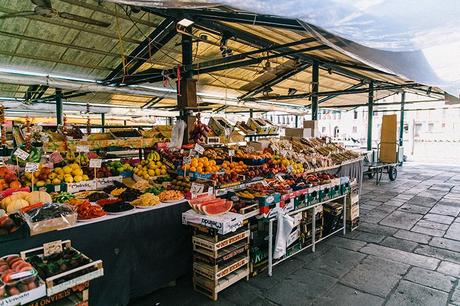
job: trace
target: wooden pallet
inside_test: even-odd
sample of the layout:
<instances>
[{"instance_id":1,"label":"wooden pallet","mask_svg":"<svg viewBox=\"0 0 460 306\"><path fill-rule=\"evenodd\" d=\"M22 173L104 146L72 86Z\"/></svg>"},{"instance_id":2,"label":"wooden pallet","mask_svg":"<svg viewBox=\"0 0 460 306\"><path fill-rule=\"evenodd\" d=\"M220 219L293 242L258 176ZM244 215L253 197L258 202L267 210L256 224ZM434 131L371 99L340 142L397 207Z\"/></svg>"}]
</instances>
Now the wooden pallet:
<instances>
[{"instance_id":1,"label":"wooden pallet","mask_svg":"<svg viewBox=\"0 0 460 306\"><path fill-rule=\"evenodd\" d=\"M249 242L250 230L244 230L223 239L215 242L216 236L212 237L204 234L197 234L192 237L193 251L200 251L207 250L211 252L210 256L214 258L218 258L218 251L222 249L238 242L242 240L247 240L248 244Z\"/></svg>"},{"instance_id":2,"label":"wooden pallet","mask_svg":"<svg viewBox=\"0 0 460 306\"><path fill-rule=\"evenodd\" d=\"M195 251L194 256L194 260L201 261L213 265L215 265L223 263L238 255L242 254L249 249L249 244L245 241L241 241L218 251L217 253L217 257L214 257L214 252L204 249L198 247Z\"/></svg>"}]
</instances>

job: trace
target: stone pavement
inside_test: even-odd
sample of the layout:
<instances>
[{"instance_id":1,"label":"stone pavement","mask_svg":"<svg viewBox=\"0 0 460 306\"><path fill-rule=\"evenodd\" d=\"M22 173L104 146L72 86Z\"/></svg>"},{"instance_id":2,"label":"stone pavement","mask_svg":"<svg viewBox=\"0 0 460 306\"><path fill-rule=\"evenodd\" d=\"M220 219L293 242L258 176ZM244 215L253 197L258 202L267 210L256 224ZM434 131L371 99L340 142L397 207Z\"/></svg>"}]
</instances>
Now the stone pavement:
<instances>
[{"instance_id":1,"label":"stone pavement","mask_svg":"<svg viewBox=\"0 0 460 306\"><path fill-rule=\"evenodd\" d=\"M220 294L218 302L214 302L193 291L190 277L179 280L176 286L160 290L141 300L133 301L132 305L327 305L369 306L374 305L460 305L460 167L448 167L407 164L399 169L399 176L395 182L388 181L386 177L378 187L373 180L365 180L361 196L361 223L358 229L344 236L333 237L319 244L315 253L308 250L275 267L272 278L262 274L246 282L240 282Z\"/></svg>"}]
</instances>

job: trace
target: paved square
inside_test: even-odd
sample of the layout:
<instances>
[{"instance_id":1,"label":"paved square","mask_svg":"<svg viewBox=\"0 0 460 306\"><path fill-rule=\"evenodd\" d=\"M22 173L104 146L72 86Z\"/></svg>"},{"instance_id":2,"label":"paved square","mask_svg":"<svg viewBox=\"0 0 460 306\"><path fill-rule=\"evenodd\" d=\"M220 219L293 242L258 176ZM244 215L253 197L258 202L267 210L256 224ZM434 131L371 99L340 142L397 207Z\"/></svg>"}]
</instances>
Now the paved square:
<instances>
[{"instance_id":1,"label":"paved square","mask_svg":"<svg viewBox=\"0 0 460 306\"><path fill-rule=\"evenodd\" d=\"M360 228L343 236L332 237L318 245L315 254L308 250L298 254L294 258L274 267L273 277L268 277L264 272L246 282L242 281L232 286L219 295L219 300L215 302L192 290L191 275L179 279L176 286L162 289L140 299L132 301L131 305L262 305L272 306L277 305L363 305L367 306L382 305L400 306L413 305L460 305L460 167L447 167L407 164L398 169L398 179L392 183L384 179L378 187L373 180L364 180L360 201L361 205Z\"/></svg>"}]
</instances>

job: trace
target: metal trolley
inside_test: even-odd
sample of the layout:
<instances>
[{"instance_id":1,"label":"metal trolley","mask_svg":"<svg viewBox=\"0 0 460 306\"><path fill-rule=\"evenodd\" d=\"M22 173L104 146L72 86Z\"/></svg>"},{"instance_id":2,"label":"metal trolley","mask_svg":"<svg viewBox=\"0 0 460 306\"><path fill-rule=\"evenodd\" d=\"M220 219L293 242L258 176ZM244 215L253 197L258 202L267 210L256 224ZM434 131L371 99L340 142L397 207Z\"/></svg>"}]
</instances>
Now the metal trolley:
<instances>
[{"instance_id":1,"label":"metal trolley","mask_svg":"<svg viewBox=\"0 0 460 306\"><path fill-rule=\"evenodd\" d=\"M364 160L364 174L368 176L369 180L370 179L376 178L376 184L377 186L380 182L384 173L388 174L390 181L395 181L397 177L398 172L396 167L401 164L398 159L400 149L398 144L396 144L398 149L396 153L396 162L384 162L380 160L380 142L377 147L377 157L370 160L368 154L365 155Z\"/></svg>"}]
</instances>

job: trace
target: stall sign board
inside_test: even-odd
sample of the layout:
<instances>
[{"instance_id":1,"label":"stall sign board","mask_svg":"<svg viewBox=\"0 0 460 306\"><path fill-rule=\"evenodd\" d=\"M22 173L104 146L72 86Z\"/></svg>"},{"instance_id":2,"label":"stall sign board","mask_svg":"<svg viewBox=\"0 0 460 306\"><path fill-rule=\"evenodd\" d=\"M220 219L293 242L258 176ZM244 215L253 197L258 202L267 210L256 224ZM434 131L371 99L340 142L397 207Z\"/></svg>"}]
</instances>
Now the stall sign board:
<instances>
[{"instance_id":1,"label":"stall sign board","mask_svg":"<svg viewBox=\"0 0 460 306\"><path fill-rule=\"evenodd\" d=\"M76 183L71 183L67 184L67 192L73 193L74 192L86 191L91 190L95 190L97 185L95 180L87 180L89 181L84 181Z\"/></svg>"},{"instance_id":2,"label":"stall sign board","mask_svg":"<svg viewBox=\"0 0 460 306\"><path fill-rule=\"evenodd\" d=\"M101 168L102 163L102 159L90 159L90 162L89 167L92 168Z\"/></svg>"},{"instance_id":3,"label":"stall sign board","mask_svg":"<svg viewBox=\"0 0 460 306\"><path fill-rule=\"evenodd\" d=\"M46 243L43 244L44 254L45 257L56 253L60 253L63 251L62 244L62 240L57 240L55 241L54 241Z\"/></svg>"},{"instance_id":4,"label":"stall sign board","mask_svg":"<svg viewBox=\"0 0 460 306\"><path fill-rule=\"evenodd\" d=\"M25 168L25 172L29 172L32 173L38 171L39 167L39 163L27 162Z\"/></svg>"},{"instance_id":5,"label":"stall sign board","mask_svg":"<svg viewBox=\"0 0 460 306\"><path fill-rule=\"evenodd\" d=\"M197 152L201 155L203 154L205 150L204 147L197 143L196 143L194 148L196 152Z\"/></svg>"},{"instance_id":6,"label":"stall sign board","mask_svg":"<svg viewBox=\"0 0 460 306\"><path fill-rule=\"evenodd\" d=\"M24 161L27 160L30 154L29 153L25 151L20 148L17 148L13 154L14 155L18 158Z\"/></svg>"}]
</instances>

